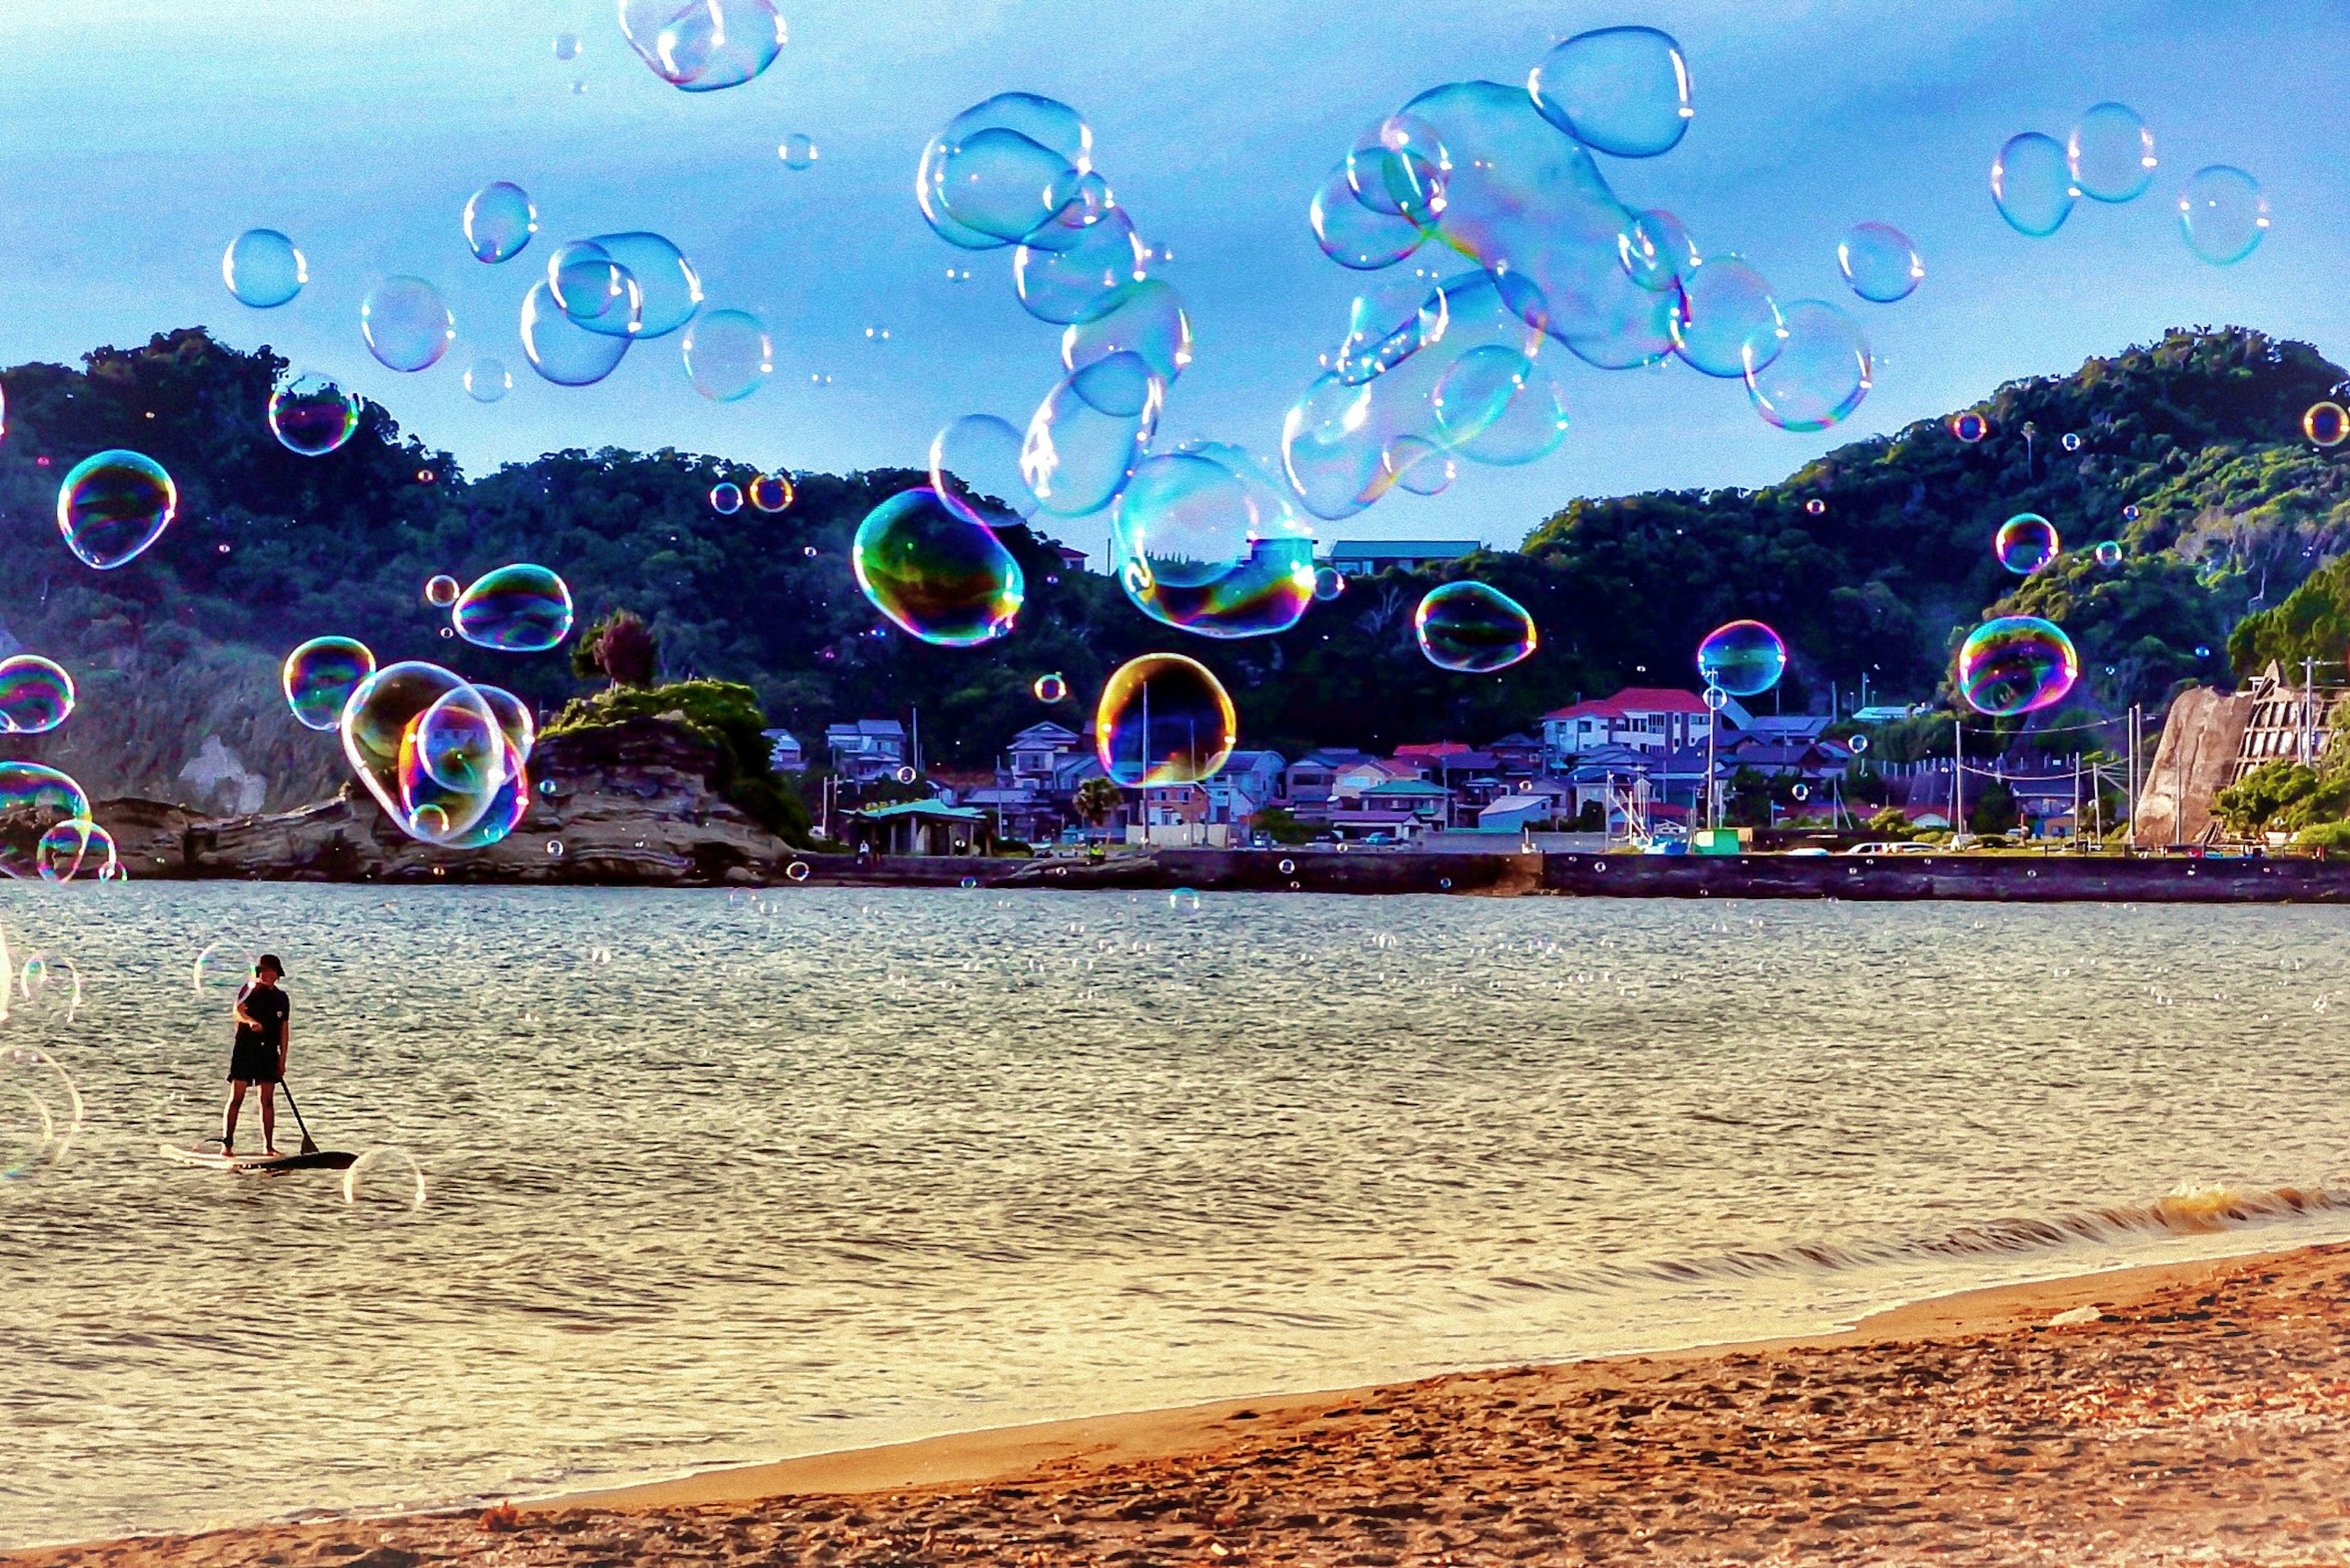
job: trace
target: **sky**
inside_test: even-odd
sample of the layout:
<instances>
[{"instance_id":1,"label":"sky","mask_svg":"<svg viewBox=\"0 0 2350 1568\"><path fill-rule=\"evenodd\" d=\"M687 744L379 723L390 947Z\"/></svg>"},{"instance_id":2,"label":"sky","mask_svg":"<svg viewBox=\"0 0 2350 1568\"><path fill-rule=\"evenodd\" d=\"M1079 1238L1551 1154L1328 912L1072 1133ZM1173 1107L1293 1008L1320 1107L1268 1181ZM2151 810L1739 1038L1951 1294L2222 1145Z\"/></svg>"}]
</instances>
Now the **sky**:
<instances>
[{"instance_id":1,"label":"sky","mask_svg":"<svg viewBox=\"0 0 2350 1568\"><path fill-rule=\"evenodd\" d=\"M1520 469L1471 465L1438 497L1393 493L1321 538L1466 537L1508 545L1575 496L1772 483L1833 446L1966 405L2011 378L2062 372L2176 325L2242 323L2350 358L2343 272L2350 214L2326 86L2350 78L2345 5L2092 0L1928 6L1841 0L1529 5L1511 0L1025 0L786 3L790 44L764 77L719 93L681 93L637 60L607 0L91 0L1 8L0 363L57 360L192 323L341 379L475 474L561 447L671 447L796 471L922 465L936 431L968 412L1024 421L1058 376L1058 330L1021 311L1006 252L956 252L923 224L912 191L923 143L962 108L1007 89L1059 98L1093 126L1096 162L1191 307L1197 358L1170 392L1155 446L1206 437L1277 458L1282 419L1338 337L1362 279L1322 255L1305 220L1308 199L1357 132L1430 86L1478 78L1516 85L1555 42L1586 28L1643 23L1673 33L1690 63L1695 114L1682 144L1659 159L1599 161L1621 199L1679 213L1705 252L1743 254L1785 299L1828 298L1859 317L1875 354L1874 390L1839 429L1802 436L1764 424L1740 387L1679 368L1560 372L1574 425L1556 453ZM775 341L775 374L741 403L712 404L688 386L673 337L638 344L606 382L565 389L533 375L516 337L520 299L560 240L638 227L669 234L697 265L711 306L758 312ZM2001 143L2027 129L2062 138L2082 109L2110 98L2136 107L2158 138L2155 187L2129 205L2083 204L2054 237L2028 240L2000 221L1987 175ZM379 280L403 272L432 280L456 314L459 340L438 367L409 376L378 366L360 340L358 305ZM2268 193L2273 227L2252 257L2221 269L2181 243L2173 200L2189 172L2220 161L2252 171ZM289 233L307 255L310 286L280 310L249 310L223 287L219 257L234 234L257 225ZM1836 240L1864 219L1904 228L1927 265L1919 291L1892 306L1859 302L1836 273ZM525 186L539 209L540 235L506 265L475 262L459 227L466 197L495 179ZM494 406L470 401L461 375L483 353L505 361L516 389ZM817 143L814 168L787 171L776 147L792 131ZM1098 550L1105 519L1055 524L1069 542ZM567 31L582 50L560 62L552 41Z\"/></svg>"}]
</instances>

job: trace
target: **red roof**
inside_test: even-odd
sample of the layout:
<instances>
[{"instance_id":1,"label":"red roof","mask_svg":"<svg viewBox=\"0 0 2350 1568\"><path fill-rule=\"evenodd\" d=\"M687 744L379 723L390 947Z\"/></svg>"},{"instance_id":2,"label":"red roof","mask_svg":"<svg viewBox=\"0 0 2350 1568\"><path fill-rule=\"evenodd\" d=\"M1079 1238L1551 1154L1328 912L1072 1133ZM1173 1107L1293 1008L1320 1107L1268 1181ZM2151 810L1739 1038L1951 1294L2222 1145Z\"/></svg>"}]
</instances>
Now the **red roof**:
<instances>
[{"instance_id":1,"label":"red roof","mask_svg":"<svg viewBox=\"0 0 2350 1568\"><path fill-rule=\"evenodd\" d=\"M1696 714L1709 711L1700 695L1678 689L1656 688L1625 688L1607 699L1583 701L1542 715L1544 722L1587 717L1624 718L1634 713L1675 713Z\"/></svg>"},{"instance_id":2,"label":"red roof","mask_svg":"<svg viewBox=\"0 0 2350 1568\"><path fill-rule=\"evenodd\" d=\"M1465 754L1474 749L1464 742L1440 742L1408 744L1397 747L1394 756L1398 759L1411 757L1440 758Z\"/></svg>"}]
</instances>

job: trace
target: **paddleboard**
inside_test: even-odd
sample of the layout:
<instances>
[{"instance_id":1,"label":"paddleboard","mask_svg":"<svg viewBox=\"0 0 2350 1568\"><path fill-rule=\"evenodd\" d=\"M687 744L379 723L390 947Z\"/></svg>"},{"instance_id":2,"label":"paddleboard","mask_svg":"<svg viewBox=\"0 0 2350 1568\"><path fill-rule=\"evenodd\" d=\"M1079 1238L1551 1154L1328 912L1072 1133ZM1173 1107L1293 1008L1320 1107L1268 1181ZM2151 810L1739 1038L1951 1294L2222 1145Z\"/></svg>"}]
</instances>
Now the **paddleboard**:
<instances>
[{"instance_id":1,"label":"paddleboard","mask_svg":"<svg viewBox=\"0 0 2350 1568\"><path fill-rule=\"evenodd\" d=\"M225 1156L215 1145L188 1147L168 1144L160 1145L160 1152L166 1158L202 1168L236 1172L263 1172L309 1169L345 1170L357 1160L357 1154L342 1151L319 1151L308 1154L281 1152L274 1157L255 1151Z\"/></svg>"}]
</instances>

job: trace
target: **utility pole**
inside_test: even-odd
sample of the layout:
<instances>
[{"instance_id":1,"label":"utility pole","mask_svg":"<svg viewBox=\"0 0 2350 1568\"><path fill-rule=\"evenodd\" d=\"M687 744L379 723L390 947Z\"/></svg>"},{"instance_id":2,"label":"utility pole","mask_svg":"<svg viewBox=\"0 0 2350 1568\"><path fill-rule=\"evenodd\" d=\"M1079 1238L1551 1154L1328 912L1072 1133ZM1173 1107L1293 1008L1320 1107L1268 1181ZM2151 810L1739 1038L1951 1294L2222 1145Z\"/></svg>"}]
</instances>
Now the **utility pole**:
<instances>
[{"instance_id":1,"label":"utility pole","mask_svg":"<svg viewBox=\"0 0 2350 1568\"><path fill-rule=\"evenodd\" d=\"M1954 714L1954 761L1952 803L1952 836L1966 831L1963 803L1963 717Z\"/></svg>"}]
</instances>

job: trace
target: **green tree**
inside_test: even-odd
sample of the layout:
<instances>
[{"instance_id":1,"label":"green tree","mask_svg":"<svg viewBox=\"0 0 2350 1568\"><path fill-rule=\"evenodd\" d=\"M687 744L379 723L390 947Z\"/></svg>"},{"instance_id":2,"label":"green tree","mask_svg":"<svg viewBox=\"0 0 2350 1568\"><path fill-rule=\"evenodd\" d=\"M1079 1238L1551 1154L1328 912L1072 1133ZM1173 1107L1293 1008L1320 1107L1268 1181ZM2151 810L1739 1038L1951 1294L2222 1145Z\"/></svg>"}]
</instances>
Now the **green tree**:
<instances>
[{"instance_id":1,"label":"green tree","mask_svg":"<svg viewBox=\"0 0 2350 1568\"><path fill-rule=\"evenodd\" d=\"M1967 812L1967 826L1970 831L1981 836L1995 836L2006 833L2021 826L2022 818L2017 799L2011 786L2002 779L1994 779L1980 792Z\"/></svg>"},{"instance_id":2,"label":"green tree","mask_svg":"<svg viewBox=\"0 0 2350 1568\"><path fill-rule=\"evenodd\" d=\"M1276 843L1285 846L1305 844L1313 837L1312 830L1300 823L1288 809L1275 806L1261 809L1250 817L1250 826L1254 831L1265 834ZM1107 781L1087 780L1087 784ZM1080 795L1087 785L1080 785Z\"/></svg>"},{"instance_id":3,"label":"green tree","mask_svg":"<svg viewBox=\"0 0 2350 1568\"><path fill-rule=\"evenodd\" d=\"M1081 821L1089 827L1098 829L1118 807L1124 798L1120 790L1107 777L1097 776L1083 780L1073 795L1073 807Z\"/></svg>"}]
</instances>

